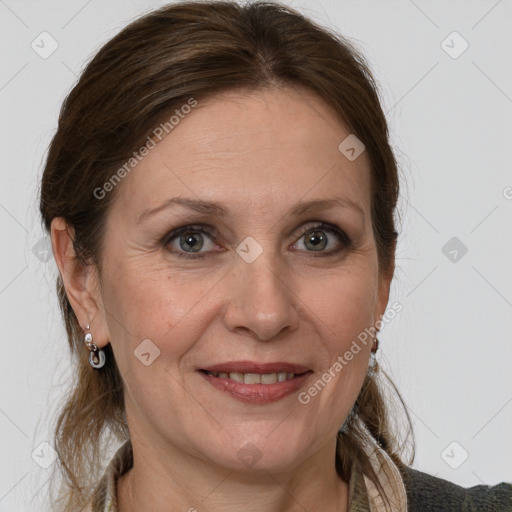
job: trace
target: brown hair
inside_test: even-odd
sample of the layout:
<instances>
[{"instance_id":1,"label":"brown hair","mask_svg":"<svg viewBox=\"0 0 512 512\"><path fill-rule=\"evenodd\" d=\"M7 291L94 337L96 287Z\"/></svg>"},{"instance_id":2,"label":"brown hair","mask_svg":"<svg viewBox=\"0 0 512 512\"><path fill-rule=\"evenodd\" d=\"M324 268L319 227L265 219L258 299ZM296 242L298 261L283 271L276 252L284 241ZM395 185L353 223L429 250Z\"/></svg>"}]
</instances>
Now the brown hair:
<instances>
[{"instance_id":1,"label":"brown hair","mask_svg":"<svg viewBox=\"0 0 512 512\"><path fill-rule=\"evenodd\" d=\"M389 143L387 123L379 101L376 84L364 58L347 39L316 24L290 8L277 3L258 2L242 6L230 1L211 2L197 1L171 4L137 19L104 45L89 63L62 105L57 130L50 144L41 185L40 211L47 232L54 217L63 217L74 232L73 244L78 263L97 266L101 282L101 260L102 238L107 213L116 196L115 189L99 201L94 194L145 142L153 129L177 107L194 98L199 101L218 92L237 89L249 91L267 87L300 86L314 92L331 106L352 133L364 143L371 165L371 215L381 274L394 275L394 254L397 238L394 217L399 191L397 163ZM105 348L106 364L100 371L90 367L82 329L68 300L60 274L57 280L57 292L71 350L76 361L76 379L59 415L55 428L55 446L63 479L60 501L64 512L80 510L90 498L103 462L101 455L108 446L106 435L114 435L120 442L129 438L123 399L123 383L109 343ZM409 435L413 427L402 399L386 373L379 369L375 376L367 376L354 407L338 437L336 468L341 478L348 481L353 463L383 491L363 449L364 438L355 421L357 415L396 464L403 468L396 430L391 424L389 398L384 396L382 374L390 382L406 413Z\"/></svg>"}]
</instances>

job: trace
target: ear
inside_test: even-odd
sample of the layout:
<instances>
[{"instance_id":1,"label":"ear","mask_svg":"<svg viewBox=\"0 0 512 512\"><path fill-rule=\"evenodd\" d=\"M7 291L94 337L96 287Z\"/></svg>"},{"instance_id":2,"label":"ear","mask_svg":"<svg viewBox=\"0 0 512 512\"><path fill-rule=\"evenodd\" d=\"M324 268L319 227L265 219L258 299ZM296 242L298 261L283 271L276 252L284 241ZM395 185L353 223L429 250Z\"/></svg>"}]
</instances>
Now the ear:
<instances>
[{"instance_id":1,"label":"ear","mask_svg":"<svg viewBox=\"0 0 512 512\"><path fill-rule=\"evenodd\" d=\"M377 323L378 320L381 320L382 316L386 310L389 299L390 290L390 286L392 277L380 276L379 279L378 290L378 294L375 306L374 315L374 323Z\"/></svg>"},{"instance_id":2,"label":"ear","mask_svg":"<svg viewBox=\"0 0 512 512\"><path fill-rule=\"evenodd\" d=\"M90 330L93 335L93 341L100 349L109 342L109 335L106 322L96 266L92 265L82 265L76 258L73 242L74 238L74 228L68 225L62 217L53 218L51 226L51 237L53 253L62 278L68 299L83 330L89 324Z\"/></svg>"},{"instance_id":3,"label":"ear","mask_svg":"<svg viewBox=\"0 0 512 512\"><path fill-rule=\"evenodd\" d=\"M396 242L393 248L392 263L391 267L388 272L384 273L382 272L379 274L378 283L377 299L375 304L374 315L374 323L380 320L384 314L386 310L389 299L391 282L394 274L395 265L394 260L395 254Z\"/></svg>"}]
</instances>

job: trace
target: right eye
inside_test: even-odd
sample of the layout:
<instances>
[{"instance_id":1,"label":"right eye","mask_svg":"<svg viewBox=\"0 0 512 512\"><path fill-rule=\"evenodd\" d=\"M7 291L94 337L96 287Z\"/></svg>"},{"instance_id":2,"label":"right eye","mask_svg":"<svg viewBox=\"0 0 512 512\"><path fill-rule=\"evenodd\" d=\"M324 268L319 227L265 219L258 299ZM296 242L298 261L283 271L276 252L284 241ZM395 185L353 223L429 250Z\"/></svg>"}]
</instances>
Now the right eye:
<instances>
[{"instance_id":1,"label":"right eye","mask_svg":"<svg viewBox=\"0 0 512 512\"><path fill-rule=\"evenodd\" d=\"M178 257L183 258L196 258L203 257L205 252L211 252L209 251L205 251L199 252L205 244L205 234L211 239L217 235L207 226L188 225L176 229L167 234L164 238L163 243L166 248L171 247L175 249L168 252L177 254Z\"/></svg>"}]
</instances>

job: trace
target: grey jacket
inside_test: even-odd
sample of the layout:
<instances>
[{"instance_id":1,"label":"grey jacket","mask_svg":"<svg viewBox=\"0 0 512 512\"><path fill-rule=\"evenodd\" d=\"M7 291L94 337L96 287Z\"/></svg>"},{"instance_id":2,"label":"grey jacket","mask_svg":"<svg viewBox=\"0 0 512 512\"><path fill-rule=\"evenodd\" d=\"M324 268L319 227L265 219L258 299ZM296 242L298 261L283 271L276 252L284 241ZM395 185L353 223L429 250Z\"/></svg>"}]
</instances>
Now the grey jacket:
<instances>
[{"instance_id":1,"label":"grey jacket","mask_svg":"<svg viewBox=\"0 0 512 512\"><path fill-rule=\"evenodd\" d=\"M465 488L450 482L410 468L400 470L407 494L408 510L410 512L512 512L512 483L503 482L493 486L481 485Z\"/></svg>"}]
</instances>

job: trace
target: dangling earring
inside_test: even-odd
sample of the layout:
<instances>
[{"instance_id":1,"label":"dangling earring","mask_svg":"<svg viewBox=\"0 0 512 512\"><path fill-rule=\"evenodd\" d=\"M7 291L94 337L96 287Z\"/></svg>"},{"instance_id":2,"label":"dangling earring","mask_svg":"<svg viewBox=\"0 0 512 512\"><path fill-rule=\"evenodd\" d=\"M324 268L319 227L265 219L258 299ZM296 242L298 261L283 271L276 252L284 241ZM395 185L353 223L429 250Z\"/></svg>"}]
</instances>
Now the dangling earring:
<instances>
[{"instance_id":1,"label":"dangling earring","mask_svg":"<svg viewBox=\"0 0 512 512\"><path fill-rule=\"evenodd\" d=\"M376 372L375 373L376 363L376 353L378 349L379 345L379 341L377 337L376 336L373 340L374 344L371 351L369 363L368 368L368 372L369 376L373 376Z\"/></svg>"},{"instance_id":2,"label":"dangling earring","mask_svg":"<svg viewBox=\"0 0 512 512\"><path fill-rule=\"evenodd\" d=\"M92 367L98 369L103 367L105 363L105 355L103 350L98 348L92 341L92 334L88 332L85 336L85 342L90 350L89 357L89 362ZM85 329L85 330L89 330L89 323Z\"/></svg>"}]
</instances>

